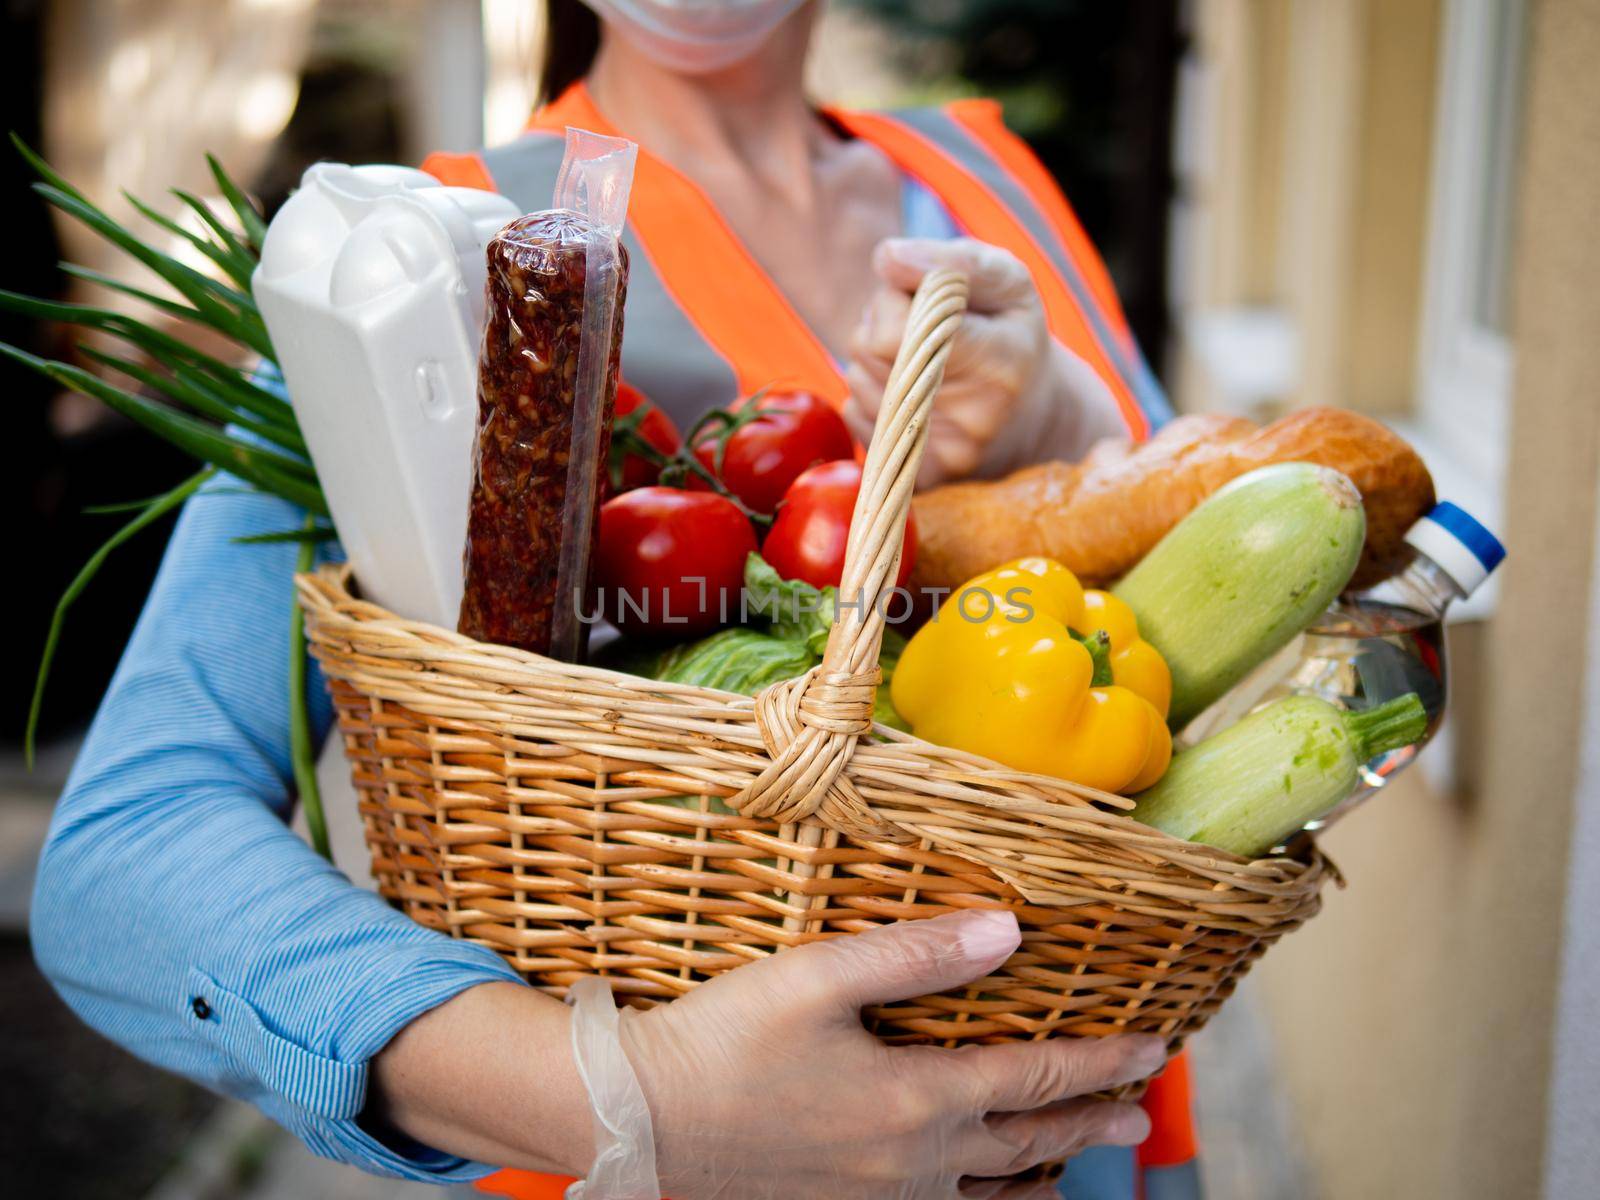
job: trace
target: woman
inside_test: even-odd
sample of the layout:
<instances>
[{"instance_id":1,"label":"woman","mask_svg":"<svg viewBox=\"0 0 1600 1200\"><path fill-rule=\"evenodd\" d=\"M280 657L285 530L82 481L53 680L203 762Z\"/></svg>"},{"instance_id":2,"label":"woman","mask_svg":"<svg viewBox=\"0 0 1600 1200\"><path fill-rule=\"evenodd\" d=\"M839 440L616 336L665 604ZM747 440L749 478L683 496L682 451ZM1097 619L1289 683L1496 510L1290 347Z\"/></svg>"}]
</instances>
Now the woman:
<instances>
[{"instance_id":1,"label":"woman","mask_svg":"<svg viewBox=\"0 0 1600 1200\"><path fill-rule=\"evenodd\" d=\"M780 380L841 401L858 437L866 440L914 287L934 265L959 267L972 277L971 311L948 366L920 483L973 474L997 474L1046 457L1076 458L1101 436L1142 434L1170 412L1131 338L1104 268L1056 187L1023 144L1000 125L997 106L983 100L892 116L812 108L801 85L815 5L794 0L729 0L680 5L659 0L558 0L551 4L543 89L549 99L520 140L476 155L432 155L423 165L447 183L500 190L529 211L549 204L568 124L631 137L641 145L626 237L632 260L623 374L682 424L715 404Z\"/></svg>"},{"instance_id":2,"label":"woman","mask_svg":"<svg viewBox=\"0 0 1600 1200\"><path fill-rule=\"evenodd\" d=\"M567 1008L523 985L492 952L421 929L337 873L289 833L287 663L274 630L290 603L290 552L235 539L287 527L296 514L273 499L217 487L190 504L58 810L40 870L32 936L41 965L84 1019L151 1060L257 1104L321 1153L393 1176L440 1181L475 1179L492 1165L584 1176L598 1146L586 1083L574 1063ZM1102 434L1143 430L1160 407L1098 262L1043 173L985 108L893 120L810 109L799 82L815 5L797 0L599 0L551 5L550 103L512 148L429 163L442 178L503 188L530 209L548 204L562 125L624 129L643 144L628 233L633 259L623 372L680 421L778 379L837 400L863 438L915 284L931 265L958 265L972 276L972 303L936 410L924 482L1077 454ZM653 1124L655 1178L670 1197L1019 1197L1051 1194L1014 1176L1092 1145L1136 1146L1150 1127L1139 1107L1076 1098L1150 1074L1162 1060L1161 1042L1148 1036L988 1047L960 1052L883 1048L859 1024L861 1006L948 988L981 977L1019 944L1010 915L975 912L894 926L756 963L622 1025L626 1057ZM331 720L319 686L318 728Z\"/></svg>"}]
</instances>

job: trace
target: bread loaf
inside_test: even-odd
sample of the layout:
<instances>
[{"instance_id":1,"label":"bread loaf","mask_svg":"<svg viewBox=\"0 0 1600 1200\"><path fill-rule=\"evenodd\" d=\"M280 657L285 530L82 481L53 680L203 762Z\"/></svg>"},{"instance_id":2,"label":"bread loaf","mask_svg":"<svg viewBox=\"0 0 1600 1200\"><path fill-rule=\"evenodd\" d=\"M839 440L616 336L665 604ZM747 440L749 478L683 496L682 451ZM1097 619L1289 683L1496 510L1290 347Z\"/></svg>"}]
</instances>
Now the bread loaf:
<instances>
[{"instance_id":1,"label":"bread loaf","mask_svg":"<svg viewBox=\"0 0 1600 1200\"><path fill-rule=\"evenodd\" d=\"M1346 474L1364 496L1368 537L1351 586L1365 586L1393 574L1406 560L1403 538L1409 526L1435 503L1432 479L1420 458L1403 439L1374 420L1342 409L1316 408L1299 411L1263 428L1234 415L1196 414L1177 418L1144 444L1102 441L1080 463L1046 462L993 482L968 482L936 488L915 499L918 546L912 588L955 588L979 572L1024 555L1045 555L1063 563L1089 585L1106 584L1124 574L1182 518L1210 494L1239 475L1268 464L1296 461L1329 466Z\"/></svg>"}]
</instances>

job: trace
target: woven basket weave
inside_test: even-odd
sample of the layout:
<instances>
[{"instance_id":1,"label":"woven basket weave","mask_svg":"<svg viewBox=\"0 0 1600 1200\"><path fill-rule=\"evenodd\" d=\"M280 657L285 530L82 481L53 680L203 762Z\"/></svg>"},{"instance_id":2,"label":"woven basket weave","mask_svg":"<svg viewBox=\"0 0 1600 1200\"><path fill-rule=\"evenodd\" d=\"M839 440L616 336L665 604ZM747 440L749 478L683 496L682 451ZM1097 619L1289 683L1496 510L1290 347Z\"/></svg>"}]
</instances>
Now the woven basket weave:
<instances>
[{"instance_id":1,"label":"woven basket weave","mask_svg":"<svg viewBox=\"0 0 1600 1200\"><path fill-rule=\"evenodd\" d=\"M1203 1024L1269 944L1313 915L1332 867L1308 841L1301 855L1250 861L1164 835L1122 816L1130 802L1055 779L1028 775L871 724L883 606L843 604L820 668L751 698L567 664L404 619L352 596L342 568L297 578L313 651L329 680L380 891L419 923L496 950L532 983L558 996L582 975L606 975L618 996L639 1005L671 999L725 970L816 939L968 907L1010 907L1024 929L1021 949L991 976L960 990L870 1009L868 1019L883 1038L944 1043L1140 1031L1164 1034L1174 1047ZM961 277L940 272L919 290L879 416L853 524L842 596L880 597L893 578L932 399L966 300Z\"/></svg>"}]
</instances>

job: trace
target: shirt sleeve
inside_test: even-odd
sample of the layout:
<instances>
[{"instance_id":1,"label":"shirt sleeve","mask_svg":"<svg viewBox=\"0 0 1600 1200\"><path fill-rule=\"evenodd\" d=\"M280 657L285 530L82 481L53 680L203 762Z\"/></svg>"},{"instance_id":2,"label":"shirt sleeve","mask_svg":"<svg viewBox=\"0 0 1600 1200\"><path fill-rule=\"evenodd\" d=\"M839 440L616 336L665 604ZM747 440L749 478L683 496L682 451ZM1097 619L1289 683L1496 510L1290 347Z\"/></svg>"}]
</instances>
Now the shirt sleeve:
<instances>
[{"instance_id":1,"label":"shirt sleeve","mask_svg":"<svg viewBox=\"0 0 1600 1200\"><path fill-rule=\"evenodd\" d=\"M181 515L153 589L55 812L38 873L30 931L39 965L82 1020L148 1061L255 1104L321 1154L380 1174L434 1181L475 1179L489 1168L422 1148L386 1146L361 1126L371 1059L406 1023L470 986L517 977L493 952L423 928L353 884L290 831L289 669L294 544L239 544L238 536L297 528L303 515L285 502L220 482L193 497ZM331 707L318 674L309 685L317 736L331 724Z\"/></svg>"}]
</instances>

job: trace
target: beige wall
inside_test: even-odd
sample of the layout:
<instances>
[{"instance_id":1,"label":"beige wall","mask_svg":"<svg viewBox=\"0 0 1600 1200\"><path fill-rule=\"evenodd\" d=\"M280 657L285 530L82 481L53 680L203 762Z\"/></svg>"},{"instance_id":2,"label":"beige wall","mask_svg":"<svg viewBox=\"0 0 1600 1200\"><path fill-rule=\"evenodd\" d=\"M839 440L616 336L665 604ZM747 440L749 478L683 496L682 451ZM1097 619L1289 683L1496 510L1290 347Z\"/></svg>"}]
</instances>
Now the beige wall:
<instances>
[{"instance_id":1,"label":"beige wall","mask_svg":"<svg viewBox=\"0 0 1600 1200\"><path fill-rule=\"evenodd\" d=\"M1525 160L1520 181L1513 317L1518 366L1508 488L1507 537L1516 550L1493 631L1489 666L1495 689L1482 804L1474 811L1462 929L1469 931L1462 953L1473 967L1464 1043L1486 1051L1467 1058L1459 1093L1455 1143L1462 1197L1513 1196L1541 1155L1567 859L1582 719L1582 663L1593 650L1594 631L1586 630L1600 446L1600 246L1594 223L1600 214L1600 0L1543 0L1535 6Z\"/></svg>"},{"instance_id":2,"label":"beige wall","mask_svg":"<svg viewBox=\"0 0 1600 1200\"><path fill-rule=\"evenodd\" d=\"M1198 169L1187 180L1180 210L1193 232L1180 318L1236 306L1275 306L1291 318L1299 333L1301 365L1299 387L1276 398L1280 405L1333 404L1380 412L1403 410L1412 395L1422 281L1440 0L1203 0L1195 14L1204 125ZM1179 393L1190 408L1226 405L1181 337L1176 362Z\"/></svg>"},{"instance_id":3,"label":"beige wall","mask_svg":"<svg viewBox=\"0 0 1600 1200\"><path fill-rule=\"evenodd\" d=\"M1425 238L1420 235L1427 214L1440 15L1438 0L1368 3L1360 43L1362 84L1357 136L1360 151L1353 205L1348 284L1340 317L1341 393L1336 402L1372 413L1395 413L1408 409L1414 392L1417 336L1422 297Z\"/></svg>"},{"instance_id":4,"label":"beige wall","mask_svg":"<svg viewBox=\"0 0 1600 1200\"><path fill-rule=\"evenodd\" d=\"M1476 786L1469 795L1434 794L1418 771L1324 839L1351 881L1318 919L1267 957L1257 975L1281 1075L1323 1195L1336 1199L1404 1197L1496 1200L1539 1196L1582 706L1580 667L1593 640L1587 627L1600 461L1600 22L1600 0L1532 0L1514 267L1513 339L1518 361L1502 530L1511 550L1494 619L1451 631L1459 693L1452 717ZM1203 0L1197 10L1204 118L1194 178L1178 215L1191 227L1183 316L1263 305L1287 316L1301 342L1301 380L1281 404L1332 402L1384 413L1404 412L1414 400L1433 124L1444 0ZM1199 357L1180 346L1179 401L1188 408L1219 403Z\"/></svg>"},{"instance_id":5,"label":"beige wall","mask_svg":"<svg viewBox=\"0 0 1600 1200\"><path fill-rule=\"evenodd\" d=\"M1323 1196L1336 1200L1397 1197L1440 1198L1457 1195L1446 1187L1452 1115L1447 1097L1455 1083L1457 1005L1452 1000L1444 935L1461 907L1465 884L1456 866L1465 849L1466 831L1456 802L1430 794L1415 771L1382 798L1383 811L1357 812L1323 838L1328 852L1347 874L1349 887L1328 895L1323 913L1266 957L1256 974L1272 1028L1276 1059Z\"/></svg>"},{"instance_id":6,"label":"beige wall","mask_svg":"<svg viewBox=\"0 0 1600 1200\"><path fill-rule=\"evenodd\" d=\"M1600 0L1544 0L1534 5L1525 153L1520 179L1514 323L1518 368L1504 533L1511 548L1498 613L1483 628L1481 786L1471 799L1431 795L1415 776L1326 838L1352 883L1316 921L1276 950L1260 971L1283 1073L1328 1197L1520 1198L1539 1195L1561 926L1582 706L1580 665L1591 651L1587 619L1600 441L1600 244Z\"/></svg>"}]
</instances>

